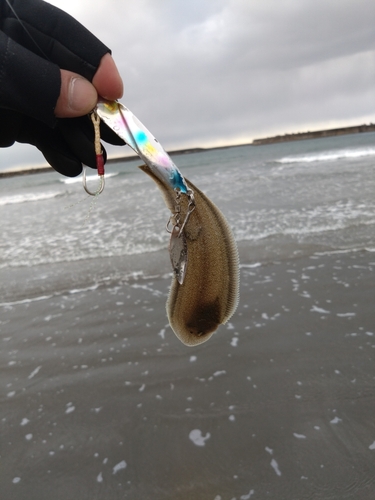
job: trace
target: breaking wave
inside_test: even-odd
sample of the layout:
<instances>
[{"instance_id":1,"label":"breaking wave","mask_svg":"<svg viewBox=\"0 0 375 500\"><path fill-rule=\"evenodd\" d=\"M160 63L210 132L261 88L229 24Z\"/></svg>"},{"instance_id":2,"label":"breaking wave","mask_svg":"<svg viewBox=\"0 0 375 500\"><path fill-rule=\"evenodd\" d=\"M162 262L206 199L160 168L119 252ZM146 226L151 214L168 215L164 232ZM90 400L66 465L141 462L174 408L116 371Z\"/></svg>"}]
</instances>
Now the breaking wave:
<instances>
[{"instance_id":1,"label":"breaking wave","mask_svg":"<svg viewBox=\"0 0 375 500\"><path fill-rule=\"evenodd\" d=\"M13 195L0 197L0 206L12 204L17 204L31 202L41 201L46 200L60 196L61 196L61 192L47 192L38 194L33 193L21 194L17 194Z\"/></svg>"},{"instance_id":2,"label":"breaking wave","mask_svg":"<svg viewBox=\"0 0 375 500\"><path fill-rule=\"evenodd\" d=\"M367 147L369 148L347 149L332 151L326 151L318 153L313 153L302 155L284 157L280 159L276 160L276 163L286 164L297 163L309 163L327 161L337 160L344 159L354 159L364 157L375 156L375 148Z\"/></svg>"}]
</instances>

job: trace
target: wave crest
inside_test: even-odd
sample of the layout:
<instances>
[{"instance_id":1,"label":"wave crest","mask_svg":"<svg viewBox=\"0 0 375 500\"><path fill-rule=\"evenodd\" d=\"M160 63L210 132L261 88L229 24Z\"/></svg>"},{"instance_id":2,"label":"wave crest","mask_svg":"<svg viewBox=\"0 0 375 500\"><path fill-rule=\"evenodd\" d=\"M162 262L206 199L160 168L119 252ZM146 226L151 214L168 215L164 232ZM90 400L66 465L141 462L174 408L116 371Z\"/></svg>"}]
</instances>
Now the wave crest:
<instances>
[{"instance_id":1,"label":"wave crest","mask_svg":"<svg viewBox=\"0 0 375 500\"><path fill-rule=\"evenodd\" d=\"M337 160L344 159L352 159L371 156L375 156L375 148L367 147L369 148L352 149L348 149L333 151L325 151L318 153L312 153L304 155L300 155L284 157L275 161L282 164L303 163L311 163L316 162Z\"/></svg>"},{"instance_id":2,"label":"wave crest","mask_svg":"<svg viewBox=\"0 0 375 500\"><path fill-rule=\"evenodd\" d=\"M61 192L45 192L47 193L34 194L36 193L18 194L7 196L0 197L0 206L3 206L11 204L17 204L31 202L46 200L60 196L61 196Z\"/></svg>"}]
</instances>

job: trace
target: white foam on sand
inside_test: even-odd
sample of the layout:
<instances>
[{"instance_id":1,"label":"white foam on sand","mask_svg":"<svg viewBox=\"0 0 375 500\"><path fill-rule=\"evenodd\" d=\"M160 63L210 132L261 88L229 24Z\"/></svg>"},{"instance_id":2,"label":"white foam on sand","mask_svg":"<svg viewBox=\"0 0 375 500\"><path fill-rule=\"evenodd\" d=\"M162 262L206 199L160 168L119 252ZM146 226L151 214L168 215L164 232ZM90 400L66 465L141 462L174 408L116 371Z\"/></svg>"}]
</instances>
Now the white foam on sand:
<instances>
[{"instance_id":1,"label":"white foam on sand","mask_svg":"<svg viewBox=\"0 0 375 500\"><path fill-rule=\"evenodd\" d=\"M66 415L67 414L71 413L75 411L75 407L71 402L66 405L67 407L65 411Z\"/></svg>"},{"instance_id":2,"label":"white foam on sand","mask_svg":"<svg viewBox=\"0 0 375 500\"><path fill-rule=\"evenodd\" d=\"M330 314L330 311L324 309L316 306L314 304L310 310L312 312L316 312L322 314Z\"/></svg>"},{"instance_id":3,"label":"white foam on sand","mask_svg":"<svg viewBox=\"0 0 375 500\"><path fill-rule=\"evenodd\" d=\"M197 446L205 446L205 442L211 437L210 433L207 433L204 437L200 429L195 429L191 431L189 435L189 439Z\"/></svg>"},{"instance_id":4,"label":"white foam on sand","mask_svg":"<svg viewBox=\"0 0 375 500\"><path fill-rule=\"evenodd\" d=\"M248 494L244 495L243 495L239 498L242 500L248 500L255 494L255 490L251 489Z\"/></svg>"},{"instance_id":5,"label":"white foam on sand","mask_svg":"<svg viewBox=\"0 0 375 500\"><path fill-rule=\"evenodd\" d=\"M272 459L270 464L273 469L274 469L276 474L279 476L283 475L282 474L279 468L277 461L274 459Z\"/></svg>"},{"instance_id":6,"label":"white foam on sand","mask_svg":"<svg viewBox=\"0 0 375 500\"><path fill-rule=\"evenodd\" d=\"M306 436L302 434L294 433L293 432L293 436L298 439L306 439Z\"/></svg>"},{"instance_id":7,"label":"white foam on sand","mask_svg":"<svg viewBox=\"0 0 375 500\"><path fill-rule=\"evenodd\" d=\"M239 339L237 338L239 337L233 337L231 340L231 344L229 344L233 347L237 347Z\"/></svg>"},{"instance_id":8,"label":"white foam on sand","mask_svg":"<svg viewBox=\"0 0 375 500\"><path fill-rule=\"evenodd\" d=\"M32 379L35 375L37 375L40 370L42 367L43 366L39 366L33 370L28 377L28 379Z\"/></svg>"},{"instance_id":9,"label":"white foam on sand","mask_svg":"<svg viewBox=\"0 0 375 500\"><path fill-rule=\"evenodd\" d=\"M335 417L329 422L332 424L337 424L343 420L337 417Z\"/></svg>"},{"instance_id":10,"label":"white foam on sand","mask_svg":"<svg viewBox=\"0 0 375 500\"><path fill-rule=\"evenodd\" d=\"M113 467L113 472L111 473L115 474L121 470L126 468L127 466L127 465L124 459L123 461L120 462Z\"/></svg>"}]
</instances>

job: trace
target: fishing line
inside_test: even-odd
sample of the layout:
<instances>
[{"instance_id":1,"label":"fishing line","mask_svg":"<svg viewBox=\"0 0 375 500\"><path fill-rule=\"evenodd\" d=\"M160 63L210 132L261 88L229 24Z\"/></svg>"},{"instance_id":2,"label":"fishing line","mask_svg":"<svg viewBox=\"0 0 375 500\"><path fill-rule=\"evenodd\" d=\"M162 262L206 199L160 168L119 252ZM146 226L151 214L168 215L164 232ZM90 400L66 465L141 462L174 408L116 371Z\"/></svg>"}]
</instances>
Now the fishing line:
<instances>
[{"instance_id":1,"label":"fishing line","mask_svg":"<svg viewBox=\"0 0 375 500\"><path fill-rule=\"evenodd\" d=\"M78 201L71 204L67 205L64 206L64 209L70 209L75 207L83 202L88 201L86 200L92 199L88 196L86 196L86 197Z\"/></svg>"},{"instance_id":2,"label":"fishing line","mask_svg":"<svg viewBox=\"0 0 375 500\"><path fill-rule=\"evenodd\" d=\"M88 195L84 198L74 203L64 206L64 209L68 210L73 208L80 204L89 200L90 200L90 204L89 209L88 209L84 218L84 224L87 224L90 220L93 211L97 202L97 201L99 194L97 194L93 196Z\"/></svg>"},{"instance_id":3,"label":"fishing line","mask_svg":"<svg viewBox=\"0 0 375 500\"><path fill-rule=\"evenodd\" d=\"M28 30L21 19L20 18L14 8L11 4L9 0L5 0L10 9L15 17L30 39L43 56L45 58L50 62L52 62L39 45Z\"/></svg>"},{"instance_id":4,"label":"fishing line","mask_svg":"<svg viewBox=\"0 0 375 500\"><path fill-rule=\"evenodd\" d=\"M94 208L95 208L100 193L99 190L94 193L86 196L82 199L76 202L64 206L64 209L68 210L74 208L82 203L87 201L90 200L90 204L89 209L88 209L84 219L84 223L85 223L89 222L92 213Z\"/></svg>"}]
</instances>

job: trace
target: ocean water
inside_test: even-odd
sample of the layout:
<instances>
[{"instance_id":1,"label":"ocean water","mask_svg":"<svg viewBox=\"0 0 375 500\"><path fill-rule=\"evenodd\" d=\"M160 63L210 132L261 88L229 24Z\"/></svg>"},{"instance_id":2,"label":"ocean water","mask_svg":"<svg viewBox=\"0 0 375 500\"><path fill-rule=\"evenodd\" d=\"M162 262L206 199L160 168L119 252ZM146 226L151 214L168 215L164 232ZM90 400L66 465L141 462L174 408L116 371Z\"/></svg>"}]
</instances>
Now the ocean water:
<instances>
[{"instance_id":1,"label":"ocean water","mask_svg":"<svg viewBox=\"0 0 375 500\"><path fill-rule=\"evenodd\" d=\"M151 500L284 500L312 498L319 500L372 499L375 486L375 428L374 413L375 355L374 287L375 255L375 133L254 147L244 146L173 157L184 175L209 195L227 217L239 245L241 268L241 297L237 313L206 343L191 349L181 344L169 327L164 308L171 279L166 224L170 214L153 182L132 162L109 165L104 193L95 199L85 195L80 179L66 179L55 172L0 179L0 500L134 499ZM98 181L94 175L89 181L94 190Z\"/></svg>"},{"instance_id":2,"label":"ocean water","mask_svg":"<svg viewBox=\"0 0 375 500\"><path fill-rule=\"evenodd\" d=\"M362 134L261 146L243 146L175 157L175 162L186 177L207 193L227 217L239 244L246 242L248 253L246 259L265 259L269 256L292 256L303 252L364 249L374 249L375 201L374 194L375 133ZM0 269L16 268L56 263L80 262L96 259L141 255L134 271L142 271L142 264L150 254L166 249L168 237L165 227L169 214L153 182L135 167L141 162L135 161L107 166L106 190L94 201L84 193L80 178L70 179L51 173L2 179L0 186L1 235ZM96 188L97 178L93 174L88 177L92 189Z\"/></svg>"}]
</instances>

